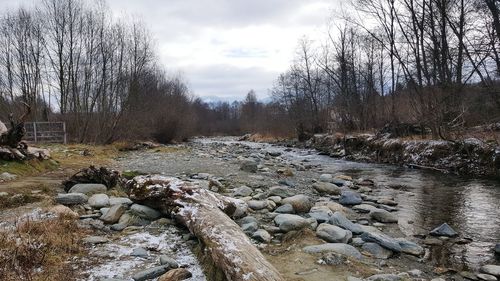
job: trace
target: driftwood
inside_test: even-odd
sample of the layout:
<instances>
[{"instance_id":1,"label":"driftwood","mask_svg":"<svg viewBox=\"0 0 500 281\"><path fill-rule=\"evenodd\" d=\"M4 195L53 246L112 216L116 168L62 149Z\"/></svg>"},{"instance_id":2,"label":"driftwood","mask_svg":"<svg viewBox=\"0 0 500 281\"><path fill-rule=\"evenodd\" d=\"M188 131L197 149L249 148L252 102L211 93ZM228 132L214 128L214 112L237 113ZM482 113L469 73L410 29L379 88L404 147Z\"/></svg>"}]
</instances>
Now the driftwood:
<instances>
[{"instance_id":1,"label":"driftwood","mask_svg":"<svg viewBox=\"0 0 500 281\"><path fill-rule=\"evenodd\" d=\"M87 168L82 169L76 173L67 180L63 181L64 189L67 192L75 185L79 183L100 183L105 185L109 189L115 186L119 183L120 179L120 173L114 170L111 170L104 167L98 168L91 166Z\"/></svg>"},{"instance_id":2,"label":"driftwood","mask_svg":"<svg viewBox=\"0 0 500 281\"><path fill-rule=\"evenodd\" d=\"M203 242L214 264L223 271L227 280L232 281L285 281L279 272L271 265L230 217L240 217L246 213L246 203L240 200L226 197L184 182L174 178L159 176L138 176L126 184L130 198L134 201L160 210L165 213L173 216Z\"/></svg>"},{"instance_id":3,"label":"driftwood","mask_svg":"<svg viewBox=\"0 0 500 281\"><path fill-rule=\"evenodd\" d=\"M0 122L0 159L7 160L22 160L34 158L41 158L45 159L50 157L46 150L39 150L35 151L28 149L28 145L22 141L26 133L25 126L25 122L31 111L30 106L25 103L23 103L25 107L25 111L21 117L16 122L12 113L9 115L10 129L2 122Z\"/></svg>"}]
</instances>

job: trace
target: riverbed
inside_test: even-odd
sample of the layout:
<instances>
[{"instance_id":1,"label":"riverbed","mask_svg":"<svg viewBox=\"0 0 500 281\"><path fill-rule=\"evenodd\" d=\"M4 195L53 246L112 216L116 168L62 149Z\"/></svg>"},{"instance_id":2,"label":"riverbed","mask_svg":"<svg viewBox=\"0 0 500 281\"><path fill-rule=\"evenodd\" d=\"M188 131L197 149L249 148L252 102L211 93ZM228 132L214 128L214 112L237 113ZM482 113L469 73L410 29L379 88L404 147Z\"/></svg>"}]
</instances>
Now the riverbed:
<instances>
[{"instance_id":1,"label":"riverbed","mask_svg":"<svg viewBox=\"0 0 500 281\"><path fill-rule=\"evenodd\" d=\"M476 270L482 265L488 263L497 263L493 250L496 243L500 242L500 182L484 179L474 179L433 172L386 165L351 162L325 156L314 150L284 147L265 143L240 142L232 138L222 138L208 139L204 138L195 140L188 144L179 146L177 152L165 154L152 151L143 151L131 152L118 159L117 168L145 173L155 173L186 178L201 173L207 173L220 179L232 188L244 185L265 189L278 184L287 184L298 192L316 198L320 196L310 187L322 174L345 175L357 179L369 179L375 182L371 196L391 196L398 204L396 213L399 220L397 225L386 228L391 233L401 233L408 237L421 237L426 235L434 228L445 222L458 232L461 239L460 243L448 243L445 239L443 245L429 247L430 253L427 266L431 268L452 268L457 271L468 270ZM249 157L261 160L261 166L257 174L244 172L239 169L241 160ZM279 174L279 169L293 169L293 176L285 178ZM266 157L270 152L280 156L273 158Z\"/></svg>"}]
</instances>

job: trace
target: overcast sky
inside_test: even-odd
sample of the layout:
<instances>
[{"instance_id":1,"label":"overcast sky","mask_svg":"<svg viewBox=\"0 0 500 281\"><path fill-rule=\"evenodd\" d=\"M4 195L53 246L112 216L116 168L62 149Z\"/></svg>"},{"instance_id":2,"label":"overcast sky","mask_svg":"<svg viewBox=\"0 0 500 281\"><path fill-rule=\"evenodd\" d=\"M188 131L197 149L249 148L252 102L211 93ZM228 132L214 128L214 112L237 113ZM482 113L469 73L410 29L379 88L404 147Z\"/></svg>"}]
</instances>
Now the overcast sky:
<instances>
[{"instance_id":1,"label":"overcast sky","mask_svg":"<svg viewBox=\"0 0 500 281\"><path fill-rule=\"evenodd\" d=\"M208 99L215 96L226 100L241 99L250 89L254 89L260 98L265 98L279 73L286 71L292 60L296 49L298 40L305 35L312 39L321 38L334 7L341 0L106 0L115 16L139 17L143 19L155 38L161 62L172 72L179 71L186 77L194 94ZM40 0L0 0L0 8L16 6L20 3L32 3Z\"/></svg>"}]
</instances>

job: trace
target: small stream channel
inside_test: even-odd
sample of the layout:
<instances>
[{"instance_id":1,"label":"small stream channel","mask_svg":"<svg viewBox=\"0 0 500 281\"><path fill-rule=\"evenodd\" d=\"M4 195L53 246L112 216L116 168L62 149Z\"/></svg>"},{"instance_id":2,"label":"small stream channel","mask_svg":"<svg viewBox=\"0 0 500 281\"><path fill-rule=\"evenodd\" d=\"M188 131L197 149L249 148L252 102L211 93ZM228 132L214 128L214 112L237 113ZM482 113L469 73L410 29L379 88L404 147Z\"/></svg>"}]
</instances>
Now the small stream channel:
<instances>
[{"instance_id":1,"label":"small stream channel","mask_svg":"<svg viewBox=\"0 0 500 281\"><path fill-rule=\"evenodd\" d=\"M284 147L267 144L247 142L239 142L254 148L269 151L278 151L282 153L281 157L293 162L307 161L311 164L321 164L321 173L340 174L350 175L354 178L363 178L375 180L377 188L373 191L380 195L386 195L393 196L398 204L399 227L406 236L426 234L432 229L445 222L452 226L462 237L472 239L472 243L447 245L440 247L433 247L432 257L434 261L443 266L477 269L481 265L495 260L493 249L496 243L500 243L500 181L468 178L436 172L411 169L390 165L352 162L321 155L316 150L300 149L288 149ZM207 143L220 140L200 139L199 142ZM231 140L222 140L227 144L235 143Z\"/></svg>"}]
</instances>

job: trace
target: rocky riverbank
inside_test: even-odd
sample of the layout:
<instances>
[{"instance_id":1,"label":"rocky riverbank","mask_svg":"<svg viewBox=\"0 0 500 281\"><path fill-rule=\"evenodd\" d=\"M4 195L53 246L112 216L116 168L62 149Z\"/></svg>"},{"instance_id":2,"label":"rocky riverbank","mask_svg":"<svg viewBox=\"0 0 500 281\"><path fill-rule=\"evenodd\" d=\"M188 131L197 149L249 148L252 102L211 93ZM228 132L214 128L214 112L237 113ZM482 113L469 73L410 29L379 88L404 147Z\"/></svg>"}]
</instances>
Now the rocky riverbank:
<instances>
[{"instance_id":1,"label":"rocky riverbank","mask_svg":"<svg viewBox=\"0 0 500 281\"><path fill-rule=\"evenodd\" d=\"M481 176L500 178L500 147L495 144L488 144L473 138L455 142L431 140L404 140L366 134L364 135L350 136L316 135L307 142L305 146L314 148L330 156L356 161L383 163L409 166L410 167L427 169L464 175Z\"/></svg>"},{"instance_id":2,"label":"rocky riverbank","mask_svg":"<svg viewBox=\"0 0 500 281\"><path fill-rule=\"evenodd\" d=\"M417 192L416 179L399 172L398 187L394 187L375 165L355 166L374 173L364 174L352 168L354 163L343 162L319 155L314 151L223 139L201 139L191 143L177 146L168 153L157 150L136 151L120 154L113 165L115 169L123 171L122 175L161 174L244 203L234 220L253 243L288 281L351 280L498 280L499 260L494 257L499 237L494 242L472 235L461 226L459 221L447 216L432 217L428 211L422 219L430 223L423 224L419 216L408 216L408 199L413 200L421 196ZM79 274L77 280L154 280L165 274L183 274L185 280L223 280L206 260L198 260L202 244L169 214L143 205L127 195L126 190L88 183L75 185L53 198L56 203L68 206L59 206L48 212L53 214L62 211L77 218L79 226L90 231L79 243L86 247L88 254L71 260ZM481 212L478 215L495 225L499 215ZM465 224L476 218L469 214L461 218ZM496 208L484 201L467 203ZM159 280L183 280L179 277L171 279L162 276ZM494 227L487 227L493 234L499 236ZM475 244L487 250L478 253ZM345 166L341 173L336 167ZM459 207L452 206L457 213ZM449 199L447 205L453 204Z\"/></svg>"}]
</instances>

